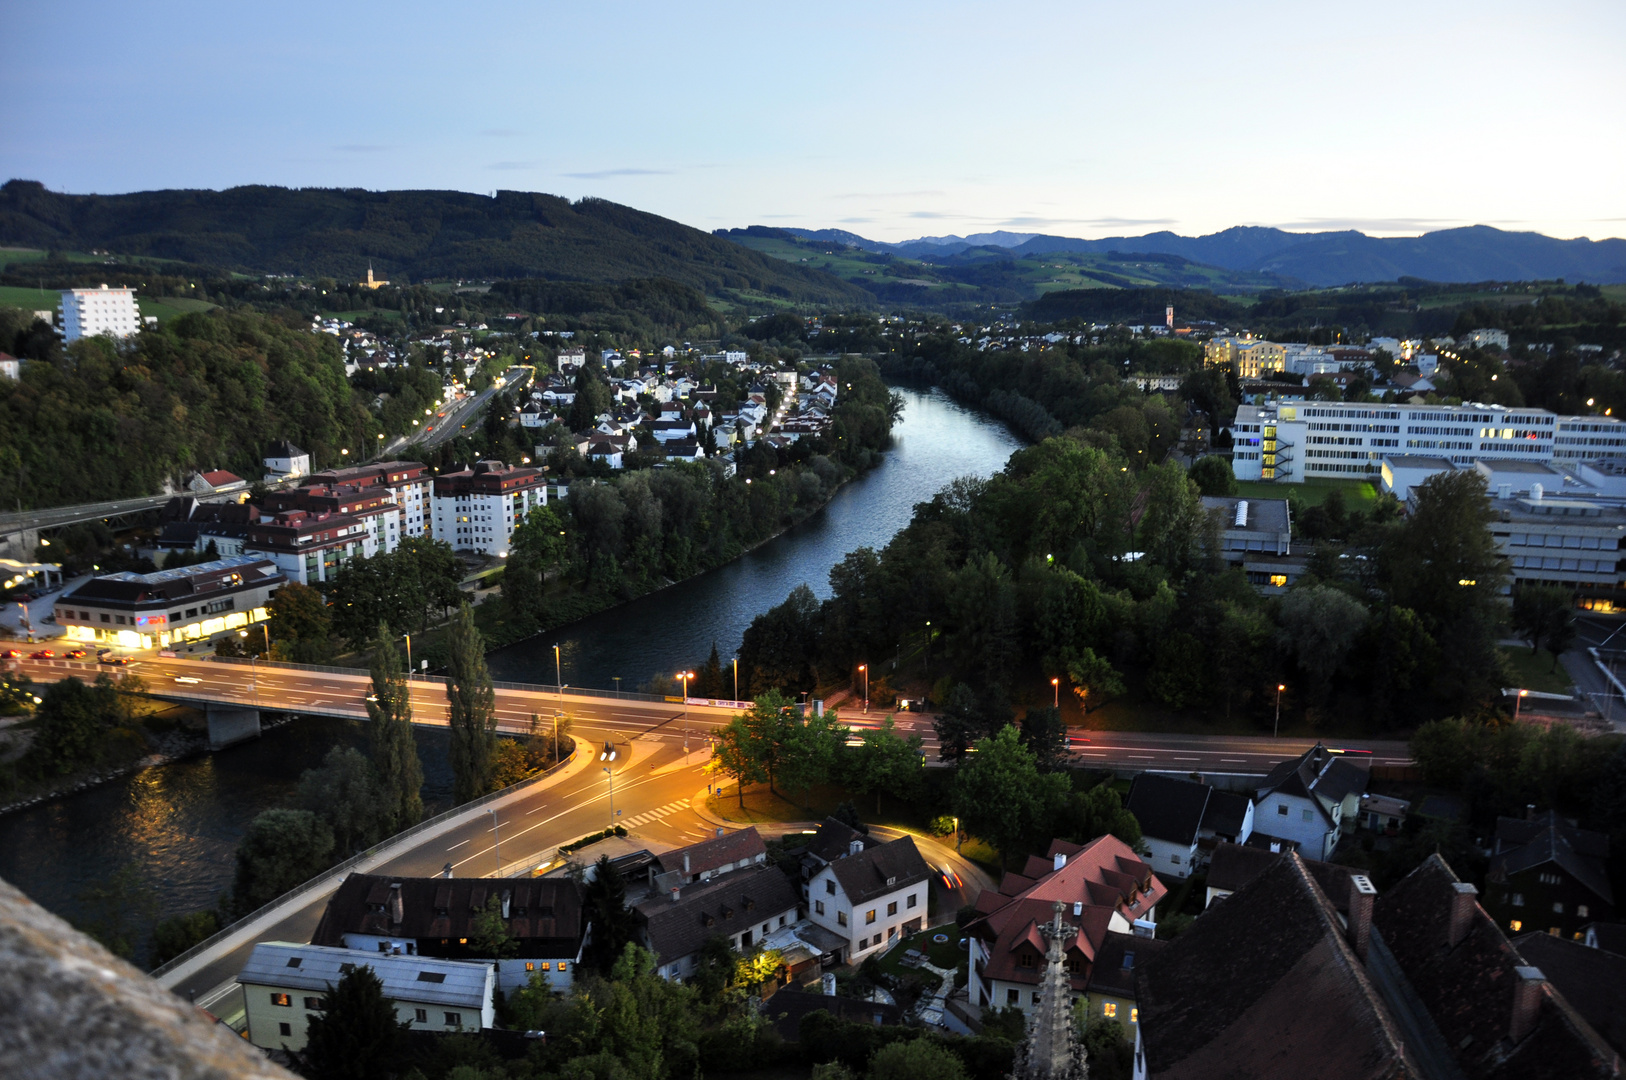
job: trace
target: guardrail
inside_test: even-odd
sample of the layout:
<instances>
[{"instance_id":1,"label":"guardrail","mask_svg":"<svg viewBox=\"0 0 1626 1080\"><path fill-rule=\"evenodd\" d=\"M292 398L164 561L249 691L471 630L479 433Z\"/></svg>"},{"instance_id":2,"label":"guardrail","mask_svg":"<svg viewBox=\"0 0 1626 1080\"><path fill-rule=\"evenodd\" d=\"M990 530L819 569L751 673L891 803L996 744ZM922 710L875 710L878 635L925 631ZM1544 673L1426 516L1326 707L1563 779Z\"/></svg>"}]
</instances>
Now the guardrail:
<instances>
[{"instance_id":1,"label":"guardrail","mask_svg":"<svg viewBox=\"0 0 1626 1080\"><path fill-rule=\"evenodd\" d=\"M524 787L546 778L570 764L579 750L579 743L572 739L572 753L541 774L460 805L419 823L328 869L241 918L150 972L152 978L159 979L188 962L218 947L268 910L285 904L330 883L336 874L342 876L374 856L383 849L442 825L454 818L515 793Z\"/></svg>"}]
</instances>

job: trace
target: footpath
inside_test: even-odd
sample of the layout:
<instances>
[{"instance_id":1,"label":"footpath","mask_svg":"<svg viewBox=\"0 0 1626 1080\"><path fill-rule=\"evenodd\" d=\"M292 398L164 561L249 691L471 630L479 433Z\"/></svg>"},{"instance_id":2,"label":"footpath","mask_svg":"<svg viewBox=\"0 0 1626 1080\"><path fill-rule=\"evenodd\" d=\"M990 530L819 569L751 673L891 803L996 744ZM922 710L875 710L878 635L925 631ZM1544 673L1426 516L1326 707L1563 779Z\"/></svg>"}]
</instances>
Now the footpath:
<instances>
[{"instance_id":1,"label":"footpath","mask_svg":"<svg viewBox=\"0 0 1626 1080\"><path fill-rule=\"evenodd\" d=\"M596 764L594 746L583 738L572 736L575 746L570 758L544 775L494 793L432 818L381 843L376 847L323 873L227 928L150 973L163 987L173 990L213 962L220 955L245 946L300 909L326 901L350 873L368 873L423 844L457 828L492 809L498 809L568 780ZM199 1004L218 993L218 987L199 997Z\"/></svg>"}]
</instances>

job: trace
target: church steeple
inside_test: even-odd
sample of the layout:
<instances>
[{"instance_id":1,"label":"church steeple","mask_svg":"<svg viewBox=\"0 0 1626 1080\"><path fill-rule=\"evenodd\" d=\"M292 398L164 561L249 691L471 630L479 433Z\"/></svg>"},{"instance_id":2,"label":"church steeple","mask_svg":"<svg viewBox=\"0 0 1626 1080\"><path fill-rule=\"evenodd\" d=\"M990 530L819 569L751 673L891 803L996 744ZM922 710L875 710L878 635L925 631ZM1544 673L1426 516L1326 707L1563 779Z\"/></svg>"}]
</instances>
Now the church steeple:
<instances>
[{"instance_id":1,"label":"church steeple","mask_svg":"<svg viewBox=\"0 0 1626 1080\"><path fill-rule=\"evenodd\" d=\"M1040 992L1027 1041L1014 1072L1013 1080L1087 1080L1088 1070L1085 1049L1076 1037L1073 1024L1071 980L1066 970L1064 944L1077 936L1077 928L1062 921L1065 904L1056 902L1052 921L1039 929L1047 939L1046 969L1040 985Z\"/></svg>"}]
</instances>

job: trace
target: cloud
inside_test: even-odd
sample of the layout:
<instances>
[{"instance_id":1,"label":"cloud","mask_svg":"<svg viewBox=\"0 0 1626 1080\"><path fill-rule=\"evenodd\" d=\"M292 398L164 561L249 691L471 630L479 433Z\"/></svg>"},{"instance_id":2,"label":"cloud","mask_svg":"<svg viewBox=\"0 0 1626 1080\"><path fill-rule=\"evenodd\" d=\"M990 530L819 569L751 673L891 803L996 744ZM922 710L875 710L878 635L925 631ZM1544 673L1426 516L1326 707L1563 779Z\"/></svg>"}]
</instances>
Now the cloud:
<instances>
[{"instance_id":1,"label":"cloud","mask_svg":"<svg viewBox=\"0 0 1626 1080\"><path fill-rule=\"evenodd\" d=\"M941 219L959 216L933 211L911 211L907 216L911 218L924 219Z\"/></svg>"},{"instance_id":2,"label":"cloud","mask_svg":"<svg viewBox=\"0 0 1626 1080\"><path fill-rule=\"evenodd\" d=\"M381 153L391 149L388 145L366 144L342 144L335 148L345 153L366 154Z\"/></svg>"},{"instance_id":3,"label":"cloud","mask_svg":"<svg viewBox=\"0 0 1626 1080\"><path fill-rule=\"evenodd\" d=\"M838 224L865 224L872 223L875 219L867 217L849 217L838 219Z\"/></svg>"},{"instance_id":4,"label":"cloud","mask_svg":"<svg viewBox=\"0 0 1626 1080\"><path fill-rule=\"evenodd\" d=\"M487 169L502 171L518 171L534 169L539 163L535 161L500 161L488 165Z\"/></svg>"},{"instance_id":5,"label":"cloud","mask_svg":"<svg viewBox=\"0 0 1626 1080\"><path fill-rule=\"evenodd\" d=\"M596 180L618 177L641 176L672 175L674 170L633 168L618 168L612 169L588 172L574 172L561 174L566 177L575 179Z\"/></svg>"},{"instance_id":6,"label":"cloud","mask_svg":"<svg viewBox=\"0 0 1626 1080\"><path fill-rule=\"evenodd\" d=\"M1460 220L1449 219L1393 217L1389 218L1315 218L1283 223L1258 223L1285 230L1311 230L1315 231L1344 230L1387 232L1425 232L1433 229L1455 227L1462 224Z\"/></svg>"}]
</instances>

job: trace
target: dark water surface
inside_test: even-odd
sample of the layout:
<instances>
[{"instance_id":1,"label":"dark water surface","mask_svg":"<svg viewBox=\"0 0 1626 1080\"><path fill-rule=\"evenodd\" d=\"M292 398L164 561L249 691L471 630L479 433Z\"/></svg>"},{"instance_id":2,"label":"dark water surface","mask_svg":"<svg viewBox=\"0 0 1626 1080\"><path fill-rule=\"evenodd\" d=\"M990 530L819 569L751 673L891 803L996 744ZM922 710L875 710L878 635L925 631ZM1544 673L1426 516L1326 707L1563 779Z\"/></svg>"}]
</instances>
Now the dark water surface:
<instances>
[{"instance_id":1,"label":"dark water surface","mask_svg":"<svg viewBox=\"0 0 1626 1080\"><path fill-rule=\"evenodd\" d=\"M913 509L959 476L996 473L1020 443L1001 426L952 402L946 395L901 389L907 405L884 465L843 488L826 508L792 530L723 568L489 656L497 679L549 683L554 680L552 644L561 643L566 684L595 687L633 690L653 676L702 662L715 641L726 664L751 620L805 581L821 598L829 595L828 571L857 546L882 547L909 519ZM85 912L79 898L97 879L133 862L164 916L210 907L231 885L234 849L249 821L262 810L291 803L300 771L316 766L335 741L359 744L366 738L362 726L329 719L302 718L273 729L261 738L226 750L149 770L0 818L0 875L55 912L76 919ZM418 732L425 769L425 803L431 813L449 804L451 785L444 732Z\"/></svg>"}]
</instances>

